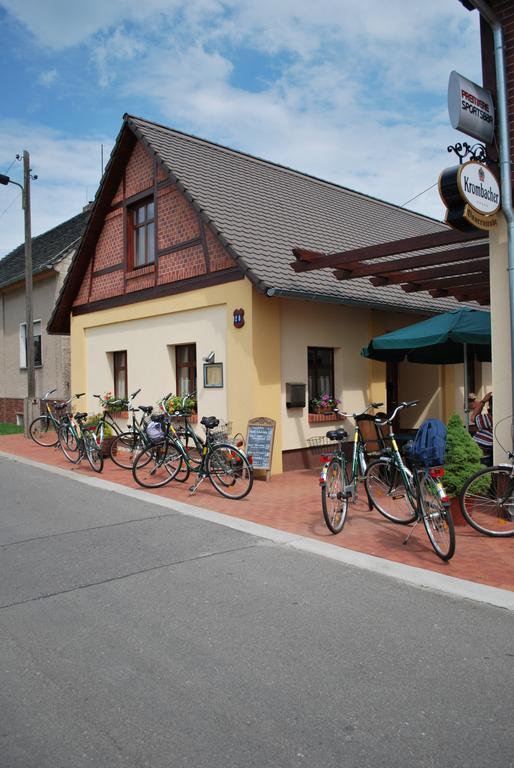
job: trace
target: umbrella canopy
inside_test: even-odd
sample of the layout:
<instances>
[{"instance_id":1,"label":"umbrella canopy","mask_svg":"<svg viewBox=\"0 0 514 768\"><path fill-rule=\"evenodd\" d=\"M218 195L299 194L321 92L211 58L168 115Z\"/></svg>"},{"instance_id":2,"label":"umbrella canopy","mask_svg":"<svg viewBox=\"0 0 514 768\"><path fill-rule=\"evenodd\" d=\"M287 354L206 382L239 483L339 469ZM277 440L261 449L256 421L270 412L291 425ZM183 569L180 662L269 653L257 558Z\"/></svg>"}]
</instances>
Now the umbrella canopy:
<instances>
[{"instance_id":1,"label":"umbrella canopy","mask_svg":"<svg viewBox=\"0 0 514 768\"><path fill-rule=\"evenodd\" d=\"M363 348L361 353L364 357L384 361L399 362L406 359L410 362L432 364L446 364L461 363L474 356L481 361L491 361L491 326L490 313L463 307L453 311L433 317L390 333L373 338L367 347Z\"/></svg>"}]
</instances>

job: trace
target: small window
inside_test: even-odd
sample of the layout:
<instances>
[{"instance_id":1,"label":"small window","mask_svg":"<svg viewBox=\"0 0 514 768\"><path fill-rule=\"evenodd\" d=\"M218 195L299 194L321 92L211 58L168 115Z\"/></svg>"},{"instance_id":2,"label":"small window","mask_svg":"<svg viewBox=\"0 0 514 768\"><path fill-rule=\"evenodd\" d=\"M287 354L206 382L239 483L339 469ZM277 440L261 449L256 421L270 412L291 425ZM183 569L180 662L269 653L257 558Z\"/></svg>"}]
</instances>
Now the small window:
<instances>
[{"instance_id":1,"label":"small window","mask_svg":"<svg viewBox=\"0 0 514 768\"><path fill-rule=\"evenodd\" d=\"M114 379L114 394L115 398L126 400L127 398L128 387L127 382L127 351L117 351L112 353L113 357Z\"/></svg>"},{"instance_id":2,"label":"small window","mask_svg":"<svg viewBox=\"0 0 514 768\"><path fill-rule=\"evenodd\" d=\"M334 385L334 352L333 348L314 347L308 347L308 393L310 410L312 410L312 401L320 398L325 394L335 398Z\"/></svg>"},{"instance_id":3,"label":"small window","mask_svg":"<svg viewBox=\"0 0 514 768\"><path fill-rule=\"evenodd\" d=\"M176 369L176 390L178 395L183 396L196 391L197 381L196 358L196 344L188 344L186 345L178 345L175 347Z\"/></svg>"},{"instance_id":4,"label":"small window","mask_svg":"<svg viewBox=\"0 0 514 768\"><path fill-rule=\"evenodd\" d=\"M128 211L129 217L129 235L128 239L129 247L129 260L131 269L146 266L155 262L155 227L154 204L153 196L130 207Z\"/></svg>"},{"instance_id":5,"label":"small window","mask_svg":"<svg viewBox=\"0 0 514 768\"><path fill-rule=\"evenodd\" d=\"M41 326L41 320L33 321L34 351L34 363L35 367L42 367L42 349ZM24 369L27 368L27 327L26 323L20 323L20 368Z\"/></svg>"}]
</instances>

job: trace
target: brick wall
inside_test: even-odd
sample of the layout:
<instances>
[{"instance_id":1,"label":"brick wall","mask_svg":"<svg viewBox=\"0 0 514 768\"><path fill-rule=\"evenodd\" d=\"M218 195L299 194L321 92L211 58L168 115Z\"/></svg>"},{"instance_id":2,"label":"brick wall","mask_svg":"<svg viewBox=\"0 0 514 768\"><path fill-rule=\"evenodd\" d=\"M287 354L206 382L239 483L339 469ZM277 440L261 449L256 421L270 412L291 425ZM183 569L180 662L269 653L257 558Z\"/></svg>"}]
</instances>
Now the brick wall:
<instances>
[{"instance_id":1,"label":"brick wall","mask_svg":"<svg viewBox=\"0 0 514 768\"><path fill-rule=\"evenodd\" d=\"M94 263L95 272L119 263L122 259L124 242L123 233L123 209L117 209L106 216L105 222L96 247Z\"/></svg>"},{"instance_id":2,"label":"brick wall","mask_svg":"<svg viewBox=\"0 0 514 768\"><path fill-rule=\"evenodd\" d=\"M13 398L0 398L0 423L9 423L16 424L16 414L19 413L23 414L23 399Z\"/></svg>"},{"instance_id":3,"label":"brick wall","mask_svg":"<svg viewBox=\"0 0 514 768\"><path fill-rule=\"evenodd\" d=\"M192 205L187 201L179 190L175 188L168 188L158 193L158 246L160 250L200 237L200 232L198 216Z\"/></svg>"},{"instance_id":4,"label":"brick wall","mask_svg":"<svg viewBox=\"0 0 514 768\"><path fill-rule=\"evenodd\" d=\"M202 233L198 214L192 205L175 186L171 186L158 190L156 204L157 234L157 264L125 273L125 266L121 269L100 273L125 262L124 213L121 205L106 215L103 227L96 245L92 270L90 264L74 303L74 307L139 291L151 290L157 286L193 278L205 274L208 267L211 272L228 269L234 266L234 262L211 232L205 228L208 257L206 261L203 245L199 244L187 247L179 247L194 240L200 241ZM143 145L137 142L127 164L123 178L112 201L113 205L121 203L132 196L146 191L152 195L154 187L154 162ZM158 166L157 181L163 181L168 177ZM177 249L170 253L158 253L171 248Z\"/></svg>"}]
</instances>

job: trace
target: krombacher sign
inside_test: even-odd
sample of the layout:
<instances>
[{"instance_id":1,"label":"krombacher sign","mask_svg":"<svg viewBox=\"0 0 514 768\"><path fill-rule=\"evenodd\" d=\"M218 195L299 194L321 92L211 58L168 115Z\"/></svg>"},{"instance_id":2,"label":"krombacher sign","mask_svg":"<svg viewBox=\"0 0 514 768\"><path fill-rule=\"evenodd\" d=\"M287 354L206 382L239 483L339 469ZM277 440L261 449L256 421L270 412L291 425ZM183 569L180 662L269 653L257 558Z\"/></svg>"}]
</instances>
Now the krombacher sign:
<instances>
[{"instance_id":1,"label":"krombacher sign","mask_svg":"<svg viewBox=\"0 0 514 768\"><path fill-rule=\"evenodd\" d=\"M471 161L462 165L446 169L441 174L439 178L439 192L442 199L447 208L446 222L456 229L463 231L470 231L476 228L483 230L489 230L495 227L497 223L497 213L500 208L500 190L496 178L487 166L475 161Z\"/></svg>"}]
</instances>

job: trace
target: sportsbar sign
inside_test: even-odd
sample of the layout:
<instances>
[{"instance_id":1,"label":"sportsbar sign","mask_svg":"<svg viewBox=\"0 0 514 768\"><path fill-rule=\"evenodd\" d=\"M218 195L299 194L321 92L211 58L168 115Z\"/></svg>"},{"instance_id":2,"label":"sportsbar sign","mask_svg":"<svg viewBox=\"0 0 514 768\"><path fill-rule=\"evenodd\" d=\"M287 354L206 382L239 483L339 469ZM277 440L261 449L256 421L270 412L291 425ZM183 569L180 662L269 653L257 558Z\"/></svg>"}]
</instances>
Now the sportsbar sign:
<instances>
[{"instance_id":1,"label":"sportsbar sign","mask_svg":"<svg viewBox=\"0 0 514 768\"><path fill-rule=\"evenodd\" d=\"M450 74L448 89L448 107L450 122L453 128L462 132L487 144L492 143L494 134L495 120L493 100L490 92L460 75L453 70Z\"/></svg>"},{"instance_id":2,"label":"sportsbar sign","mask_svg":"<svg viewBox=\"0 0 514 768\"><path fill-rule=\"evenodd\" d=\"M500 190L496 178L486 165L472 161L461 165L446 169L441 174L439 180L439 189L440 195L447 208L446 222L459 231L470 231L474 229L490 230L496 226L497 222L496 214L500 208Z\"/></svg>"}]
</instances>

